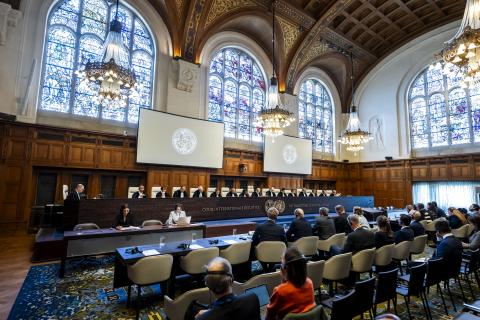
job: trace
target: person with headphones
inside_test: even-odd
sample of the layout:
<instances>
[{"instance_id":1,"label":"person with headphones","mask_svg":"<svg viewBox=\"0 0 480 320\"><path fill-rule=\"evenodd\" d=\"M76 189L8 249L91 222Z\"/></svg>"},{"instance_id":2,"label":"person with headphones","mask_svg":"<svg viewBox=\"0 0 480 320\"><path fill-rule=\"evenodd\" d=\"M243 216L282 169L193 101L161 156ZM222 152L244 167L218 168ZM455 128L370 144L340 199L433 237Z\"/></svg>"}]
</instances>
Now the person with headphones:
<instances>
[{"instance_id":1,"label":"person with headphones","mask_svg":"<svg viewBox=\"0 0 480 320\"><path fill-rule=\"evenodd\" d=\"M199 311L195 319L200 320L220 319L237 320L245 319L252 320L260 320L260 305L257 295L252 293L235 296L232 289L233 280L232 267L228 260L218 257L210 261L207 267L205 279L205 284L213 294L216 300L210 305L208 309Z\"/></svg>"}]
</instances>

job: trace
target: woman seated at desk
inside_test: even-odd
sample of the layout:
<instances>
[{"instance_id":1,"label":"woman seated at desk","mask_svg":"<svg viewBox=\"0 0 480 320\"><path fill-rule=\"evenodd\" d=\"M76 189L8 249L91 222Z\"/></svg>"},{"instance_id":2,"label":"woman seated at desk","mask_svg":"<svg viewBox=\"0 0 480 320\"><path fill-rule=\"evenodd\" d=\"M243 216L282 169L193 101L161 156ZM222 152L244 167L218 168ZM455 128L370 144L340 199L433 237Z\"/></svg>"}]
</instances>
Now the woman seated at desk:
<instances>
[{"instance_id":1,"label":"woman seated at desk","mask_svg":"<svg viewBox=\"0 0 480 320\"><path fill-rule=\"evenodd\" d=\"M176 204L175 209L174 211L171 211L168 219L166 222L167 226L168 225L176 224L181 217L186 218L186 214L183 210L182 204Z\"/></svg>"},{"instance_id":2,"label":"woman seated at desk","mask_svg":"<svg viewBox=\"0 0 480 320\"><path fill-rule=\"evenodd\" d=\"M135 224L134 219L127 204L125 204L121 206L119 214L116 216L115 221L115 228L120 230L124 227L128 227L136 225Z\"/></svg>"}]
</instances>

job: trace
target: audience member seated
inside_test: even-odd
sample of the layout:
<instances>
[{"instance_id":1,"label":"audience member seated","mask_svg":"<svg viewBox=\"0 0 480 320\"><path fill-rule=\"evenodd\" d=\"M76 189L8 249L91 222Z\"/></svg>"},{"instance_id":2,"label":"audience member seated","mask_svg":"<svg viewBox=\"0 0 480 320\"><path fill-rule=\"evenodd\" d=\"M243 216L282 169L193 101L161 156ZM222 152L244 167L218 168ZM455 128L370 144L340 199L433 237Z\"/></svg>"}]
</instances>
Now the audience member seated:
<instances>
[{"instance_id":1,"label":"audience member seated","mask_svg":"<svg viewBox=\"0 0 480 320\"><path fill-rule=\"evenodd\" d=\"M319 217L316 217L315 224L312 231L313 235L314 235L318 236L320 240L325 240L327 239L336 233L335 228L335 224L332 218L331 220L328 215L329 209L325 207L323 207L319 209Z\"/></svg>"},{"instance_id":2,"label":"audience member seated","mask_svg":"<svg viewBox=\"0 0 480 320\"><path fill-rule=\"evenodd\" d=\"M138 189L139 190L134 193L133 192L132 198L135 199L143 198L147 198L147 194L145 192L145 187L142 185L140 185Z\"/></svg>"},{"instance_id":3,"label":"audience member seated","mask_svg":"<svg viewBox=\"0 0 480 320\"><path fill-rule=\"evenodd\" d=\"M266 191L266 196L269 197L275 197L276 195L274 191L274 188L272 187L270 187L269 190Z\"/></svg>"},{"instance_id":4,"label":"audience member seated","mask_svg":"<svg viewBox=\"0 0 480 320\"><path fill-rule=\"evenodd\" d=\"M192 197L195 198L206 198L207 196L206 192L203 190L203 186L198 186L197 190L194 192Z\"/></svg>"},{"instance_id":5,"label":"audience member seated","mask_svg":"<svg viewBox=\"0 0 480 320\"><path fill-rule=\"evenodd\" d=\"M412 228L410 227L410 223L411 219L409 215L405 214L402 214L399 219L399 223L401 227L401 229L395 232L395 244L397 244L404 241L413 241L414 237L414 232Z\"/></svg>"},{"instance_id":6,"label":"audience member seated","mask_svg":"<svg viewBox=\"0 0 480 320\"><path fill-rule=\"evenodd\" d=\"M173 193L173 198L187 198L189 197L186 191L186 186L181 186L181 188L177 190Z\"/></svg>"},{"instance_id":7,"label":"audience member seated","mask_svg":"<svg viewBox=\"0 0 480 320\"><path fill-rule=\"evenodd\" d=\"M285 188L281 188L280 192L276 195L279 197L287 197L287 195L285 191L286 190Z\"/></svg>"},{"instance_id":8,"label":"audience member seated","mask_svg":"<svg viewBox=\"0 0 480 320\"><path fill-rule=\"evenodd\" d=\"M407 205L405 209L407 214L412 215L414 211L414 206L410 204L408 205Z\"/></svg>"},{"instance_id":9,"label":"audience member seated","mask_svg":"<svg viewBox=\"0 0 480 320\"><path fill-rule=\"evenodd\" d=\"M473 204L471 205L470 205L469 209L470 215L480 214L480 206L477 204Z\"/></svg>"},{"instance_id":10,"label":"audience member seated","mask_svg":"<svg viewBox=\"0 0 480 320\"><path fill-rule=\"evenodd\" d=\"M422 203L418 203L415 205L415 209L420 212L421 216L421 220L429 220L430 218L428 214L428 212L425 208L425 205Z\"/></svg>"},{"instance_id":11,"label":"audience member seated","mask_svg":"<svg viewBox=\"0 0 480 320\"><path fill-rule=\"evenodd\" d=\"M234 187L231 187L229 191L226 195L226 197L238 197L238 193L237 195L236 190Z\"/></svg>"},{"instance_id":12,"label":"audience member seated","mask_svg":"<svg viewBox=\"0 0 480 320\"><path fill-rule=\"evenodd\" d=\"M227 319L232 320L239 319L260 320L260 306L258 298L254 293L244 294L237 296L233 294L232 286L233 280L232 267L227 259L216 257L208 264L205 279L205 284L209 289L215 298L215 302L210 305L208 310L200 310L195 319L200 320L206 320Z\"/></svg>"},{"instance_id":13,"label":"audience member seated","mask_svg":"<svg viewBox=\"0 0 480 320\"><path fill-rule=\"evenodd\" d=\"M418 211L414 211L413 216L412 215L413 220L410 224L410 226L414 233L414 237L420 236L425 234L425 230L423 225L420 222L422 217L420 212Z\"/></svg>"},{"instance_id":14,"label":"audience member seated","mask_svg":"<svg viewBox=\"0 0 480 320\"><path fill-rule=\"evenodd\" d=\"M461 241L452 235L451 230L449 226L448 221L441 220L441 221L436 222L435 226L437 239L437 247L435 253L433 257L438 258L442 257L444 265L444 274L449 277L455 274L460 268L462 260L462 251L463 249Z\"/></svg>"},{"instance_id":15,"label":"audience member seated","mask_svg":"<svg viewBox=\"0 0 480 320\"><path fill-rule=\"evenodd\" d=\"M292 247L287 249L282 260L281 272L283 279L282 283L274 289L267 308L266 320L279 320L284 318L287 314L292 313L296 314L308 312L316 306L314 296L313 282L307 276L307 268L305 259L296 247ZM245 317L243 319L249 319Z\"/></svg>"},{"instance_id":16,"label":"audience member seated","mask_svg":"<svg viewBox=\"0 0 480 320\"><path fill-rule=\"evenodd\" d=\"M293 242L303 237L312 236L312 229L309 222L304 218L304 213L303 209L298 208L294 210L295 219L291 223L288 230L287 229L286 236L288 241Z\"/></svg>"},{"instance_id":17,"label":"audience member seated","mask_svg":"<svg viewBox=\"0 0 480 320\"><path fill-rule=\"evenodd\" d=\"M260 188L256 188L254 192L252 192L251 197L260 197L262 196L261 191L261 189Z\"/></svg>"},{"instance_id":18,"label":"audience member seated","mask_svg":"<svg viewBox=\"0 0 480 320\"><path fill-rule=\"evenodd\" d=\"M128 204L125 204L121 206L119 214L117 215L115 219L114 226L116 229L120 230L124 227L136 226L133 215L130 212L130 208L129 210Z\"/></svg>"},{"instance_id":19,"label":"audience member seated","mask_svg":"<svg viewBox=\"0 0 480 320\"><path fill-rule=\"evenodd\" d=\"M170 214L168 219L166 222L167 225L171 225L176 224L181 217L186 217L186 214L184 210L183 212L183 208L182 204L176 204L175 206L175 210L170 212Z\"/></svg>"},{"instance_id":20,"label":"audience member seated","mask_svg":"<svg viewBox=\"0 0 480 320\"><path fill-rule=\"evenodd\" d=\"M388 245L394 243L394 234L392 231L388 217L387 217L383 215L379 215L376 220L377 224L378 230L375 234L374 241L375 239L375 247L378 249L386 245Z\"/></svg>"},{"instance_id":21,"label":"audience member seated","mask_svg":"<svg viewBox=\"0 0 480 320\"><path fill-rule=\"evenodd\" d=\"M367 219L364 217L362 208L357 206L356 205L353 209L353 213L358 216L360 223L361 226L366 228L369 229L370 227L370 226Z\"/></svg>"},{"instance_id":22,"label":"audience member seated","mask_svg":"<svg viewBox=\"0 0 480 320\"><path fill-rule=\"evenodd\" d=\"M216 188L215 191L213 191L210 195L210 197L222 197L222 194L220 189L218 188Z\"/></svg>"},{"instance_id":23,"label":"audience member seated","mask_svg":"<svg viewBox=\"0 0 480 320\"><path fill-rule=\"evenodd\" d=\"M307 197L308 195L305 188L302 188L301 192L297 195L300 197Z\"/></svg>"},{"instance_id":24,"label":"audience member seated","mask_svg":"<svg viewBox=\"0 0 480 320\"><path fill-rule=\"evenodd\" d=\"M449 207L448 210L448 215L447 219L449 223L450 228L453 229L457 229L467 223L467 221L464 215L457 209L453 207Z\"/></svg>"},{"instance_id":25,"label":"audience member seated","mask_svg":"<svg viewBox=\"0 0 480 320\"><path fill-rule=\"evenodd\" d=\"M83 192L84 192L85 189L83 184L77 184L73 192L71 192L67 195L66 200L80 200L86 198L86 197Z\"/></svg>"},{"instance_id":26,"label":"audience member seated","mask_svg":"<svg viewBox=\"0 0 480 320\"><path fill-rule=\"evenodd\" d=\"M469 237L469 243L462 243L463 248L466 249L473 250L471 251L476 250L480 248L480 215L476 214L475 215L471 215L468 219L470 223L474 226L474 230L472 234Z\"/></svg>"},{"instance_id":27,"label":"audience member seated","mask_svg":"<svg viewBox=\"0 0 480 320\"><path fill-rule=\"evenodd\" d=\"M334 218L334 221L336 233L343 233L347 234L351 232L352 231L348 221L347 218L344 206L340 205L335 206L335 210L338 216Z\"/></svg>"},{"instance_id":28,"label":"audience member seated","mask_svg":"<svg viewBox=\"0 0 480 320\"><path fill-rule=\"evenodd\" d=\"M295 189L291 189L291 191L288 195L288 197L296 197L297 196L296 191Z\"/></svg>"},{"instance_id":29,"label":"audience member seated","mask_svg":"<svg viewBox=\"0 0 480 320\"><path fill-rule=\"evenodd\" d=\"M347 237L346 242L343 249L336 246L331 246L331 254L334 255L342 253L346 253L351 252L354 254L362 250L373 248L375 247L375 237L373 232L366 228L360 225L359 217L355 214L348 216L348 220L351 226L353 232L349 233Z\"/></svg>"},{"instance_id":30,"label":"audience member seated","mask_svg":"<svg viewBox=\"0 0 480 320\"><path fill-rule=\"evenodd\" d=\"M170 198L170 194L167 192L165 187L161 187L160 191L156 194L156 198Z\"/></svg>"},{"instance_id":31,"label":"audience member seated","mask_svg":"<svg viewBox=\"0 0 480 320\"><path fill-rule=\"evenodd\" d=\"M267 209L267 217L268 217L267 221L261 224L258 224L252 238L252 243L254 247L263 241L281 241L287 244L287 240L286 238L285 231L282 226L277 225L276 221L279 214L278 210L274 207Z\"/></svg>"},{"instance_id":32,"label":"audience member seated","mask_svg":"<svg viewBox=\"0 0 480 320\"><path fill-rule=\"evenodd\" d=\"M434 201L427 203L427 208L430 218L433 220L440 218L448 218L443 210L444 209L439 208L436 202Z\"/></svg>"}]
</instances>

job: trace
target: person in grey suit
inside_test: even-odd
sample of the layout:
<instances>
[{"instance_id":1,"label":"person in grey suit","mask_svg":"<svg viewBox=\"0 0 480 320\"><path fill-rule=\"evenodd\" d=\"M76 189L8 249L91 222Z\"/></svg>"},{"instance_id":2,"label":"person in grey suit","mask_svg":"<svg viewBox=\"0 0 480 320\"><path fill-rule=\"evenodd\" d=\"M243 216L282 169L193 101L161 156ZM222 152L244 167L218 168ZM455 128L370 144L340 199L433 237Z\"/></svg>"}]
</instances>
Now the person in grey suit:
<instances>
[{"instance_id":1,"label":"person in grey suit","mask_svg":"<svg viewBox=\"0 0 480 320\"><path fill-rule=\"evenodd\" d=\"M321 207L319 211L320 216L316 218L315 223L315 224L312 230L314 235L318 236L320 240L325 240L335 234L335 225L333 220L328 217L329 208Z\"/></svg>"},{"instance_id":2,"label":"person in grey suit","mask_svg":"<svg viewBox=\"0 0 480 320\"><path fill-rule=\"evenodd\" d=\"M474 232L470 235L469 236L469 243L462 242L462 246L464 249L475 250L479 249L480 247L480 216L478 215L470 215L468 219L470 223L474 226Z\"/></svg>"}]
</instances>

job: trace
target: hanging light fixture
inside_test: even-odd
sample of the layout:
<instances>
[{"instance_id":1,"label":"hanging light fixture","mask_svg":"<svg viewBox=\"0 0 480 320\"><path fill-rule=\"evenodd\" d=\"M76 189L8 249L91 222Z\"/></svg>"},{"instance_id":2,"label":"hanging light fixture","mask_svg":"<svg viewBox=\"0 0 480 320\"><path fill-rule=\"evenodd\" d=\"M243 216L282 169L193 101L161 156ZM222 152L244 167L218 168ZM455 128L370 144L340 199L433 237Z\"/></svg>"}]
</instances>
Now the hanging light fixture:
<instances>
[{"instance_id":1,"label":"hanging light fixture","mask_svg":"<svg viewBox=\"0 0 480 320\"><path fill-rule=\"evenodd\" d=\"M270 84L268 92L268 104L257 114L255 125L261 128L264 135L272 138L274 142L274 138L284 134L284 129L296 120L293 113L281 107L278 94L278 81L275 75L275 0L272 3L272 62L273 68L272 77L270 80Z\"/></svg>"},{"instance_id":2,"label":"hanging light fixture","mask_svg":"<svg viewBox=\"0 0 480 320\"><path fill-rule=\"evenodd\" d=\"M99 85L97 96L94 99L98 102L106 104L117 103L123 107L128 96L139 95L136 91L136 77L134 71L128 68L129 55L127 49L124 45L122 39L122 24L118 19L119 0L117 0L115 18L110 24L109 32L103 46L103 61L88 61L83 70L77 70L75 73L81 81L80 85L84 90L94 93L90 84L95 84Z\"/></svg>"},{"instance_id":3,"label":"hanging light fixture","mask_svg":"<svg viewBox=\"0 0 480 320\"><path fill-rule=\"evenodd\" d=\"M465 12L460 28L452 39L447 42L441 53L444 62L442 66L446 74L450 74L454 66L458 68L459 72L462 76L462 87L468 87L480 84L480 0L467 0Z\"/></svg>"},{"instance_id":4,"label":"hanging light fixture","mask_svg":"<svg viewBox=\"0 0 480 320\"><path fill-rule=\"evenodd\" d=\"M345 145L347 150L355 153L364 149L363 145L373 139L372 135L367 131L362 130L360 122L357 111L358 109L354 104L354 77L353 58L353 54L354 53L350 52L351 72L351 86L352 90L351 94L352 98L352 105L350 109L349 118L347 126L345 130L340 137L340 142Z\"/></svg>"}]
</instances>

